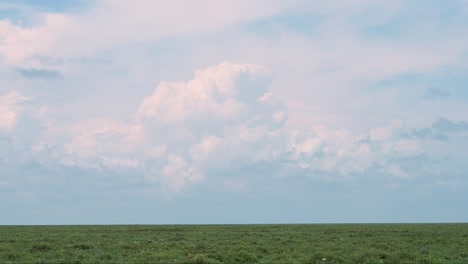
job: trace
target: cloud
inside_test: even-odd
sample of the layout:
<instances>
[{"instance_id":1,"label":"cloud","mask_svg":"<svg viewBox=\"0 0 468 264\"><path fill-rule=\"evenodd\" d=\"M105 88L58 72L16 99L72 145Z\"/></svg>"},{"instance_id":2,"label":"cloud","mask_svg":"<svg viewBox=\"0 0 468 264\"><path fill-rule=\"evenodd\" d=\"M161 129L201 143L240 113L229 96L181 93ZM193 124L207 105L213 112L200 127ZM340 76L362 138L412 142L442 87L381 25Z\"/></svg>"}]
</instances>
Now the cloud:
<instances>
[{"instance_id":1,"label":"cloud","mask_svg":"<svg viewBox=\"0 0 468 264\"><path fill-rule=\"evenodd\" d=\"M221 4L217 1L207 0L186 3L177 2L137 0L131 3L127 1L119 1L100 0L81 14L51 13L42 13L38 15L41 24L36 24L31 27L24 27L14 24L8 20L0 20L0 53L10 64L24 64L24 60L39 55L48 55L55 54L59 57L80 56L92 55L96 52L112 47L141 42L158 40L180 36L214 31L241 22L270 16L293 4L280 1L267 1L263 0L249 1L244 0Z\"/></svg>"},{"instance_id":2,"label":"cloud","mask_svg":"<svg viewBox=\"0 0 468 264\"><path fill-rule=\"evenodd\" d=\"M261 147L263 138L268 137L270 141L276 137L273 133L284 125L287 115L281 99L269 92L270 73L262 67L249 64L221 63L221 64L197 71L193 79L187 82L162 82L157 86L152 94L142 100L132 122L124 122L114 119L99 119L76 124L66 127L54 127L45 132L41 141L31 147L35 157L48 166L63 166L102 170L111 170L118 174L120 170L129 171L142 176L150 183L180 190L190 183L203 180L209 164L214 164L209 153L221 154L217 151L225 151L234 162L247 164L249 157L264 158L275 153L252 153L251 148L258 144L257 148ZM223 171L230 164L231 160L225 158L222 167Z\"/></svg>"},{"instance_id":3,"label":"cloud","mask_svg":"<svg viewBox=\"0 0 468 264\"><path fill-rule=\"evenodd\" d=\"M224 170L233 164L245 164L251 158L261 153L251 153L253 148L272 133L283 126L287 119L287 115L281 99L269 92L268 85L270 78L270 73L265 69L256 65L227 63L221 64L197 71L193 79L187 82L161 83L154 91L152 95L143 99L136 116L144 141L157 146L164 146L168 156L168 164L160 172L167 181L172 163L177 164L177 171L183 175L193 175L197 179L201 179L207 172L217 168ZM175 186L179 189L184 181L182 177Z\"/></svg>"},{"instance_id":4,"label":"cloud","mask_svg":"<svg viewBox=\"0 0 468 264\"><path fill-rule=\"evenodd\" d=\"M47 127L37 136L31 137L27 156L48 168L65 167L119 175L135 175L151 186L156 186L162 190L179 192L195 184L211 184L237 189L248 189L250 184L273 181L294 175L324 181L354 181L376 177L392 182L419 179L425 177L443 177L444 170L430 170L427 164L443 162L433 149L434 143L421 135L426 129L447 135L447 145L453 144L451 134L468 130L466 122L454 122L441 118L427 128L415 128L407 125L405 120L397 119L384 126L375 127L361 134L349 129L335 129L322 124L296 129L286 124L289 114L283 99L270 91L271 72L263 67L251 64L239 64L226 62L196 71L192 79L188 81L162 82L155 88L152 94L142 99L132 120L126 122L113 118L89 120L64 126ZM4 116L0 124L6 132L18 121L22 103L31 100L14 91L1 97ZM256 178L259 182L251 181L250 177Z\"/></svg>"},{"instance_id":5,"label":"cloud","mask_svg":"<svg viewBox=\"0 0 468 264\"><path fill-rule=\"evenodd\" d=\"M354 180L360 178L376 177L377 174L382 178L392 179L409 175L420 178L421 174L417 172L417 164L421 163L425 153L420 141L403 138L406 129L400 125L401 121L397 120L385 127L376 128L364 134L357 135L348 130L334 130L324 126L316 126L306 133L302 132L294 133L290 141L290 148L292 152L291 160L300 167L316 177L333 180ZM413 165L407 167L402 160L411 158L415 161Z\"/></svg>"},{"instance_id":6,"label":"cloud","mask_svg":"<svg viewBox=\"0 0 468 264\"><path fill-rule=\"evenodd\" d=\"M13 129L17 122L22 110L21 104L33 100L20 94L16 89L4 95L0 95L0 127L4 132L8 132Z\"/></svg>"},{"instance_id":7,"label":"cloud","mask_svg":"<svg viewBox=\"0 0 468 264\"><path fill-rule=\"evenodd\" d=\"M283 100L269 91L268 85L270 77L267 70L259 66L228 63L224 63L195 72L194 78L187 82L163 82L157 86L152 95L143 99L137 112L134 126L138 128L138 134L130 144L141 144L132 150L132 156L142 157L152 147L158 154L151 159L149 155L141 163L150 182L167 185L179 190L191 182L210 181L217 181L216 177L235 177L229 181L243 181L241 174L249 174L241 168L253 169L266 163L275 164L282 170L290 170L303 175L320 179L338 180L377 176L390 179L402 179L424 177L418 167L431 159L431 154L425 150L426 143L420 138L410 138L412 128L408 127L403 120L395 120L386 126L372 128L366 133L358 134L346 129L332 129L324 125L316 125L304 130L295 130L285 124L288 114ZM100 145L94 134L91 140L77 138L77 146ZM232 175L231 171L237 171L236 175ZM276 177L271 175L261 177Z\"/></svg>"},{"instance_id":8,"label":"cloud","mask_svg":"<svg viewBox=\"0 0 468 264\"><path fill-rule=\"evenodd\" d=\"M167 184L176 191L180 191L180 189L188 183L193 182L199 181L203 179L203 174L198 171L193 167L189 166L186 161L182 158L176 155L168 155L168 161L167 165L162 168L160 179L162 182Z\"/></svg>"},{"instance_id":9,"label":"cloud","mask_svg":"<svg viewBox=\"0 0 468 264\"><path fill-rule=\"evenodd\" d=\"M252 104L266 92L266 88L265 84L268 80L268 75L265 70L260 67L253 65L240 65L224 63L213 67L197 72L194 79L187 83L163 83L156 88L152 96L145 98L142 103L139 110L138 115L141 119L152 119L164 123L182 122L195 119L199 116L213 115L213 117L222 120L236 119L241 114L248 104Z\"/></svg>"}]
</instances>

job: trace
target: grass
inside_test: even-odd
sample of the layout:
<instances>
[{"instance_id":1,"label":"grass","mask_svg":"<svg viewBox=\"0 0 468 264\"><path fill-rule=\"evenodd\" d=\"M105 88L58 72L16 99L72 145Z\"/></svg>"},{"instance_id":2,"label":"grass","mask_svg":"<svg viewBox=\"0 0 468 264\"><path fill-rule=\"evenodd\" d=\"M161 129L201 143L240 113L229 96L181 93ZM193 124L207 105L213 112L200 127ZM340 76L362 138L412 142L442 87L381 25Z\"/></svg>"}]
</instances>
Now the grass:
<instances>
[{"instance_id":1,"label":"grass","mask_svg":"<svg viewBox=\"0 0 468 264\"><path fill-rule=\"evenodd\" d=\"M0 263L468 263L468 224L317 224L315 225L221 225L133 226L0 226Z\"/></svg>"}]
</instances>

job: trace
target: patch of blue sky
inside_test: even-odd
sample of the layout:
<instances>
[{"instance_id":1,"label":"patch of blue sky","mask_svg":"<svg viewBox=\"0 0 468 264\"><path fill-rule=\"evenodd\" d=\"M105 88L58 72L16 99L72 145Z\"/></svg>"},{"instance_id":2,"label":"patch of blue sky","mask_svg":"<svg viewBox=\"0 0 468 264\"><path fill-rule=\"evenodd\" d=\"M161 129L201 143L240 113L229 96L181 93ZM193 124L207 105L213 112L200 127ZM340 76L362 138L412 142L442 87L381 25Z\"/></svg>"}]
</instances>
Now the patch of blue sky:
<instances>
[{"instance_id":1,"label":"patch of blue sky","mask_svg":"<svg viewBox=\"0 0 468 264\"><path fill-rule=\"evenodd\" d=\"M22 24L26 17L27 17L33 13L33 11L27 6L17 5L5 3L0 3L0 20L8 20L12 22L14 24Z\"/></svg>"},{"instance_id":2,"label":"patch of blue sky","mask_svg":"<svg viewBox=\"0 0 468 264\"><path fill-rule=\"evenodd\" d=\"M279 36L283 29L285 30L302 34L306 35L310 35L315 33L319 29L321 24L325 21L326 17L314 14L281 14L283 15L274 16L267 19L250 22L245 27L252 32L273 37Z\"/></svg>"},{"instance_id":3,"label":"patch of blue sky","mask_svg":"<svg viewBox=\"0 0 468 264\"><path fill-rule=\"evenodd\" d=\"M387 38L393 38L402 37L408 34L407 30L404 29L407 27L405 21L396 19L396 21L387 21L384 23L374 24L366 28L363 32L366 36L370 37Z\"/></svg>"},{"instance_id":4,"label":"patch of blue sky","mask_svg":"<svg viewBox=\"0 0 468 264\"><path fill-rule=\"evenodd\" d=\"M468 17L463 12L463 7L460 1L426 1L415 3L405 3L395 14L387 13L383 10L379 10L375 8L367 10L365 15L355 17L352 23L363 27L362 33L369 37L376 37L389 39L394 38L419 38L425 35L429 37L437 37L434 33L442 31L446 33L454 30L468 21ZM379 18L380 15L384 18Z\"/></svg>"},{"instance_id":5,"label":"patch of blue sky","mask_svg":"<svg viewBox=\"0 0 468 264\"><path fill-rule=\"evenodd\" d=\"M439 92L439 95L452 96L458 100L468 101L468 75L454 75L456 76L444 77L439 77L435 76L432 80L430 80L429 88L431 91L435 91Z\"/></svg>"},{"instance_id":6,"label":"patch of blue sky","mask_svg":"<svg viewBox=\"0 0 468 264\"><path fill-rule=\"evenodd\" d=\"M23 26L27 26L34 25L37 14L50 12L57 13L75 13L84 11L95 2L88 0L69 0L65 1L51 0L0 0L0 20L6 19L10 21L14 24L17 24Z\"/></svg>"},{"instance_id":7,"label":"patch of blue sky","mask_svg":"<svg viewBox=\"0 0 468 264\"><path fill-rule=\"evenodd\" d=\"M468 99L468 80L468 76L465 71L463 72L450 72L444 71L437 73L424 74L422 73L408 73L396 76L383 80L377 82L368 87L367 91L376 91L384 89L392 89L407 90L408 88L423 87L425 94L421 94L421 98L429 99L433 99L441 97L451 97L457 100L467 101Z\"/></svg>"},{"instance_id":8,"label":"patch of blue sky","mask_svg":"<svg viewBox=\"0 0 468 264\"><path fill-rule=\"evenodd\" d=\"M88 0L69 0L65 1L51 0L2 0L1 5L8 5L12 7L24 8L27 7L40 11L47 12L66 12L83 10L95 1Z\"/></svg>"},{"instance_id":9,"label":"patch of blue sky","mask_svg":"<svg viewBox=\"0 0 468 264\"><path fill-rule=\"evenodd\" d=\"M384 89L397 88L401 88L405 89L409 86L413 86L418 85L422 83L426 83L429 77L426 74L414 72L410 72L401 74L394 76L388 77L390 78L380 80L372 84L364 90L371 91L378 91Z\"/></svg>"}]
</instances>

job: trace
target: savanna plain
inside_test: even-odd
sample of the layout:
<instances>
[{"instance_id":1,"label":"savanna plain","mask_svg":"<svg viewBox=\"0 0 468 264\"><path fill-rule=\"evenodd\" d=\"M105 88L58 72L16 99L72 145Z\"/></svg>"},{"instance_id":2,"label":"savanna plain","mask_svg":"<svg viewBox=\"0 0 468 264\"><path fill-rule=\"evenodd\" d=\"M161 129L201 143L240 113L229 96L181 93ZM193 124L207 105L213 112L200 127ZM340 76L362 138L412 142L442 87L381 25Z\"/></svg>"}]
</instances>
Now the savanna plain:
<instances>
[{"instance_id":1,"label":"savanna plain","mask_svg":"<svg viewBox=\"0 0 468 264\"><path fill-rule=\"evenodd\" d=\"M182 225L74 226L0 226L0 263L468 263L468 223L458 224L309 224L277 225Z\"/></svg>"}]
</instances>

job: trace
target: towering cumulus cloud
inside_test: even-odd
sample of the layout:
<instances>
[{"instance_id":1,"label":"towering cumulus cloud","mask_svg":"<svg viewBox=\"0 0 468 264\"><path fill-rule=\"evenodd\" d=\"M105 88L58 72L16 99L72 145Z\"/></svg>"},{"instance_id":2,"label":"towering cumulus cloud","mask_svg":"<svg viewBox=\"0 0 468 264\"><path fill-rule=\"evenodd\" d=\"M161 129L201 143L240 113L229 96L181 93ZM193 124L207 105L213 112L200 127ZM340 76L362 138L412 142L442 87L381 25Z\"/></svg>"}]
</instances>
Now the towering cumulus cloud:
<instances>
[{"instance_id":1,"label":"towering cumulus cloud","mask_svg":"<svg viewBox=\"0 0 468 264\"><path fill-rule=\"evenodd\" d=\"M190 182L201 182L211 170L224 170L276 155L280 152L282 143L273 143L281 137L280 131L287 119L286 110L281 99L268 91L268 86L271 74L265 69L259 66L247 64L221 63L221 64L197 71L193 79L186 82L162 82L155 89L153 94L143 99L132 123L123 123L117 120L102 120L98 122L84 123L71 131L73 135L69 141L62 144L59 148L65 154L60 156L59 161L62 165L83 167L101 170L111 170L120 171L124 168L129 170L134 174L142 175L150 183L179 190ZM44 148L35 148L42 152Z\"/></svg>"},{"instance_id":2,"label":"towering cumulus cloud","mask_svg":"<svg viewBox=\"0 0 468 264\"><path fill-rule=\"evenodd\" d=\"M268 74L265 69L255 65L244 65L228 63L222 63L222 64L202 70L196 72L194 79L188 82L167 83L162 83L157 87L152 95L144 99L139 110L139 117L146 119L152 119L157 122L168 123L186 122L192 120L203 119L209 116L217 120L224 121L238 119L243 114L249 114L259 98L267 92Z\"/></svg>"},{"instance_id":3,"label":"towering cumulus cloud","mask_svg":"<svg viewBox=\"0 0 468 264\"><path fill-rule=\"evenodd\" d=\"M153 94L143 100L137 114L138 123L141 127L143 140L167 151L168 155L167 162L162 171L150 173L149 178L153 180L158 180L161 174L165 180L174 179L176 188L190 181L199 181L208 170L221 166L226 169L243 160L250 160L254 152L255 143L266 140L273 132L282 127L288 117L280 99L269 92L268 87L270 76L267 70L259 66L227 63L222 64L197 71L193 79L187 82L161 83L155 90Z\"/></svg>"},{"instance_id":4,"label":"towering cumulus cloud","mask_svg":"<svg viewBox=\"0 0 468 264\"><path fill-rule=\"evenodd\" d=\"M430 128L417 129L407 126L404 120L396 120L385 126L376 127L362 134L346 129L333 129L322 124L316 124L300 130L288 123L288 113L283 100L269 91L271 76L268 70L260 66L248 64L222 63L195 72L193 79L179 82L161 82L150 95L142 99L130 122L109 118L83 121L61 129L50 129L43 134L52 136L41 138L30 148L33 155L39 162L48 166L62 166L90 170L94 173L123 174L136 176L147 184L168 190L179 191L193 184L206 183L232 188L241 189L253 183L249 177L265 180L297 175L317 179L337 181L374 177L389 180L409 180L420 177L439 177L443 172L435 172L431 166L438 158L435 151L430 151L441 137L429 136L445 129L465 133L465 123L456 124L442 118ZM20 103L30 100L14 91L1 97L2 115L0 121L0 127L7 132L13 128L20 110ZM444 137L449 140L453 133Z\"/></svg>"}]
</instances>

